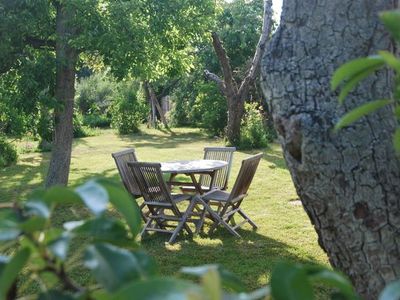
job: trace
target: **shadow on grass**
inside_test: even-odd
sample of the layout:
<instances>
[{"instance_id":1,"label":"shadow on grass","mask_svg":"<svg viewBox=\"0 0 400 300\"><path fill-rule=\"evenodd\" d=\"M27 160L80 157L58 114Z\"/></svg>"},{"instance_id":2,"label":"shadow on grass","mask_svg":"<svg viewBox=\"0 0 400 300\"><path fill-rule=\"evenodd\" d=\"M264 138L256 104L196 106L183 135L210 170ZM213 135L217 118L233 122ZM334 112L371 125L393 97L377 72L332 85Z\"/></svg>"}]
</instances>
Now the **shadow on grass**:
<instances>
[{"instance_id":1,"label":"shadow on grass","mask_svg":"<svg viewBox=\"0 0 400 300\"><path fill-rule=\"evenodd\" d=\"M268 162L273 165L268 166L272 169L278 168L283 169L287 169L287 166L281 150L274 149L270 146L266 148L247 150L236 150L239 152L244 153L249 155L253 155L261 152L264 154L262 158L264 160Z\"/></svg>"},{"instance_id":2,"label":"shadow on grass","mask_svg":"<svg viewBox=\"0 0 400 300\"><path fill-rule=\"evenodd\" d=\"M172 246L164 243L168 241L169 235L161 234L158 233L145 236L142 241L142 245L145 250L156 258L162 274L167 275L172 275L177 274L180 268L184 266L194 266L206 264L213 264L217 263L222 265L241 278L249 290L255 289L267 283L274 266L281 261L290 261L305 264L317 264L318 262L311 256L301 256L296 248L290 246L282 242L264 235L259 234L255 231L243 229L238 230L242 237L242 239L237 238L228 233L225 228L220 228L210 236L206 234L201 234L201 239L195 237L194 239L187 235L179 235L177 243Z\"/></svg>"},{"instance_id":3,"label":"shadow on grass","mask_svg":"<svg viewBox=\"0 0 400 300\"><path fill-rule=\"evenodd\" d=\"M50 157L50 153L36 153L32 156L27 156L19 159L17 164L6 168L0 169L0 187L1 191L0 196L0 202L12 201L16 199L19 200L23 200L27 193L38 187L42 187L44 182Z\"/></svg>"},{"instance_id":4,"label":"shadow on grass","mask_svg":"<svg viewBox=\"0 0 400 300\"><path fill-rule=\"evenodd\" d=\"M124 136L120 136L121 140L122 140L128 143L132 143L135 148L148 147L152 147L160 149L167 148L174 148L182 144L188 143L192 143L194 140L199 141L209 141L210 139L206 136L204 134L195 132L194 133L174 133L170 135L166 136L154 135L146 134L142 133L142 134L131 136L126 135Z\"/></svg>"}]
</instances>

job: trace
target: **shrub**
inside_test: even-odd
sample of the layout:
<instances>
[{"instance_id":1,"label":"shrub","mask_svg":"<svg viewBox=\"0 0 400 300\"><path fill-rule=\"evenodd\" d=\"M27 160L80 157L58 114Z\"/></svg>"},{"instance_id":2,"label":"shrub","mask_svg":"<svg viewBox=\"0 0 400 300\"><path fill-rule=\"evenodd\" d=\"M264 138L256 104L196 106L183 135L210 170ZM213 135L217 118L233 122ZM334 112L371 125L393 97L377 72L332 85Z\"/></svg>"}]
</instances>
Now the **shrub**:
<instances>
[{"instance_id":1,"label":"shrub","mask_svg":"<svg viewBox=\"0 0 400 300\"><path fill-rule=\"evenodd\" d=\"M239 144L239 148L244 149L260 148L268 146L268 138L266 128L263 121L263 117L258 103L245 103L245 115L242 121L241 126L241 134Z\"/></svg>"},{"instance_id":2,"label":"shrub","mask_svg":"<svg viewBox=\"0 0 400 300\"><path fill-rule=\"evenodd\" d=\"M81 113L86 115L90 113L102 114L106 113L110 105L113 98L118 85L112 78L108 77L103 73L98 73L86 78L81 79L77 84L76 91L76 102L78 106Z\"/></svg>"},{"instance_id":3,"label":"shrub","mask_svg":"<svg viewBox=\"0 0 400 300\"><path fill-rule=\"evenodd\" d=\"M9 166L12 164L16 163L18 156L15 147L8 142L7 141L5 137L0 135L0 167L4 167Z\"/></svg>"},{"instance_id":4,"label":"shrub","mask_svg":"<svg viewBox=\"0 0 400 300\"><path fill-rule=\"evenodd\" d=\"M215 84L211 83L200 83L197 87L197 94L191 115L191 119L199 126L205 129L208 134L222 136L227 122L227 107L225 98L221 94L218 88Z\"/></svg>"},{"instance_id":5,"label":"shrub","mask_svg":"<svg viewBox=\"0 0 400 300\"><path fill-rule=\"evenodd\" d=\"M84 118L82 114L75 110L74 112L73 121L73 134L74 138L80 138L84 137L93 136L95 135L95 131L89 127L84 125L84 121L83 123Z\"/></svg>"},{"instance_id":6,"label":"shrub","mask_svg":"<svg viewBox=\"0 0 400 300\"><path fill-rule=\"evenodd\" d=\"M107 114L103 114L91 113L93 114L84 115L83 118L83 125L93 128L99 127L100 128L105 128L110 126L111 124L111 119Z\"/></svg>"},{"instance_id":7,"label":"shrub","mask_svg":"<svg viewBox=\"0 0 400 300\"><path fill-rule=\"evenodd\" d=\"M140 87L140 83L134 82L132 83L121 83L119 87L119 91L115 98L113 102L110 110L111 114L111 126L116 129L117 129L119 134L124 134L137 133L139 130L139 125L145 121L149 111L147 104L145 103L143 94Z\"/></svg>"}]
</instances>

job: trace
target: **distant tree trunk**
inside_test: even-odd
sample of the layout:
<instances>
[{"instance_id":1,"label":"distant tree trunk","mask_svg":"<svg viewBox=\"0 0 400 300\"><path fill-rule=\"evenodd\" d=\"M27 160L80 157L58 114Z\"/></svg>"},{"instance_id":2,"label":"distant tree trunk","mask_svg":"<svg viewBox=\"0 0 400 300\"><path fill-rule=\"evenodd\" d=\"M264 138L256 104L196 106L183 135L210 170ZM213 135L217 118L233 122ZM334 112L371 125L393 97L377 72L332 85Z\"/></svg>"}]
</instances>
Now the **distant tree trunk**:
<instances>
[{"instance_id":1,"label":"distant tree trunk","mask_svg":"<svg viewBox=\"0 0 400 300\"><path fill-rule=\"evenodd\" d=\"M205 70L205 76L210 80L216 81L221 91L226 98L228 106L228 118L226 132L227 138L230 144L235 145L237 144L240 138L240 126L244 111L244 103L250 88L258 73L260 62L263 55L266 43L270 35L272 26L272 0L264 0L264 14L262 30L261 34L250 68L248 69L244 78L238 88L238 86L233 77L233 74L229 59L225 50L216 32L212 33L213 46L219 62L223 75L223 79L220 79L217 75Z\"/></svg>"},{"instance_id":2,"label":"distant tree trunk","mask_svg":"<svg viewBox=\"0 0 400 300\"><path fill-rule=\"evenodd\" d=\"M68 23L73 15L73 11L67 10L62 3L57 2L56 7L57 11L56 22L56 32L57 36L56 47L56 85L55 96L60 106L55 111L55 129L54 134L52 155L46 181L46 188L58 184L67 185L68 181L70 167L73 133L73 111L75 91L75 67L78 55L77 51L69 45L70 36L74 31Z\"/></svg>"},{"instance_id":3,"label":"distant tree trunk","mask_svg":"<svg viewBox=\"0 0 400 300\"><path fill-rule=\"evenodd\" d=\"M145 80L144 84L145 92L149 102L151 103L152 112L152 116L155 116L155 112L154 110L156 109L159 115L161 120L165 127L166 128L168 128L168 124L163 111L159 103L156 95L149 82ZM154 119L153 121L153 127L154 125Z\"/></svg>"},{"instance_id":4,"label":"distant tree trunk","mask_svg":"<svg viewBox=\"0 0 400 300\"><path fill-rule=\"evenodd\" d=\"M384 286L400 276L400 163L394 152L392 138L396 123L391 109L384 109L335 134L332 129L344 112L370 100L389 97L391 78L390 72L383 72L364 81L346 101L344 107L338 105L337 92L330 92L330 80L335 69L348 60L373 54L379 49L393 49L389 36L378 20L377 12L394 8L396 0L367 0L363 1L343 0L284 0L281 23L264 56L262 67L262 86L273 116L276 129L281 139L284 155L298 194L318 234L320 246L326 251L332 266L345 272L352 280L360 294L367 299L375 299Z\"/></svg>"}]
</instances>

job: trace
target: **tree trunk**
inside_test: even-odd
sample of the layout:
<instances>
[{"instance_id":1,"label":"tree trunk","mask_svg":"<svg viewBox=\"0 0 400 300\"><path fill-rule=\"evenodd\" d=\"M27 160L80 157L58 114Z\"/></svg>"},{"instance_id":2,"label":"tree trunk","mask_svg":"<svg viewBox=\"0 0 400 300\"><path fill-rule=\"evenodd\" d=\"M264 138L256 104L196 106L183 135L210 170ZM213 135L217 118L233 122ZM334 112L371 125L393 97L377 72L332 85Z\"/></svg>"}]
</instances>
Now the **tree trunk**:
<instances>
[{"instance_id":1,"label":"tree trunk","mask_svg":"<svg viewBox=\"0 0 400 300\"><path fill-rule=\"evenodd\" d=\"M233 74L229 59L225 50L216 32L212 32L212 39L213 47L217 56L223 75L223 80L218 77L217 75L205 70L205 75L208 79L217 83L221 91L226 98L228 107L228 122L226 130L226 135L228 142L232 145L237 145L240 138L240 128L241 120L244 114L244 103L250 88L257 75L263 54L272 29L272 0L264 0L264 10L262 31L258 42L257 47L250 66L245 76L238 86L233 77Z\"/></svg>"},{"instance_id":2,"label":"tree trunk","mask_svg":"<svg viewBox=\"0 0 400 300\"><path fill-rule=\"evenodd\" d=\"M155 127L155 111L156 109L158 113L162 122L167 130L169 127L163 111L158 101L154 91L148 81L144 81L144 85L146 96L151 104L152 113L153 121L153 127Z\"/></svg>"},{"instance_id":3,"label":"tree trunk","mask_svg":"<svg viewBox=\"0 0 400 300\"><path fill-rule=\"evenodd\" d=\"M378 294L386 284L400 277L400 164L393 149L392 138L396 122L390 109L384 109L335 134L332 128L344 112L370 100L389 97L391 78L390 72L383 72L364 81L345 102L345 106L338 105L337 92L330 92L330 80L335 69L348 60L375 53L379 49L393 49L387 33L378 20L377 12L395 7L394 0L367 0L363 1L341 0L284 0L281 23L264 56L262 68L262 86L272 112L276 129L280 136L285 158L298 194L318 234L321 247L326 251L332 266L345 272L352 280L358 292L367 299L376 299Z\"/></svg>"},{"instance_id":4,"label":"tree trunk","mask_svg":"<svg viewBox=\"0 0 400 300\"><path fill-rule=\"evenodd\" d=\"M57 36L56 49L56 85L55 96L59 104L55 111L55 129L54 134L52 155L46 181L46 188L58 184L67 185L68 181L70 167L73 133L73 111L75 91L75 66L78 54L76 50L69 45L69 40L74 31L67 22L71 19L73 13L70 9L66 9L63 4L59 3L56 6L57 10L56 23L56 32Z\"/></svg>"},{"instance_id":5,"label":"tree trunk","mask_svg":"<svg viewBox=\"0 0 400 300\"><path fill-rule=\"evenodd\" d=\"M240 129L241 121L243 117L244 113L244 102L245 104L244 98L239 98L236 95L230 98L227 98L228 108L228 115L226 131L226 135L228 142L232 145L238 145L240 138Z\"/></svg>"}]
</instances>

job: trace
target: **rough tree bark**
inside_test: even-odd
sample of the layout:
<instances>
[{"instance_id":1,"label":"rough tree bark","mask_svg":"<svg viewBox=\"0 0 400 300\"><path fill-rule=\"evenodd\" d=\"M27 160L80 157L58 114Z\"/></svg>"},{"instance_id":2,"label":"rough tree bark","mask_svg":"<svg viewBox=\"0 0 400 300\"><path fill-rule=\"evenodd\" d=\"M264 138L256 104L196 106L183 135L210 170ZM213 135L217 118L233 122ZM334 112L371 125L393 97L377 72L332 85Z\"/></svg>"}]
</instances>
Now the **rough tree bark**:
<instances>
[{"instance_id":1,"label":"rough tree bark","mask_svg":"<svg viewBox=\"0 0 400 300\"><path fill-rule=\"evenodd\" d=\"M270 43L262 62L262 86L274 118L275 127L280 136L285 158L298 194L318 234L320 245L326 252L333 267L340 269L349 275L361 295L367 299L376 299L379 291L389 282L400 276L400 164L393 150L392 137L396 122L390 109L384 109L335 134L331 130L342 114L366 101L388 97L392 75L388 72L380 72L377 76L366 79L348 98L344 107L338 105L337 94L330 91L330 79L335 69L343 63L351 59L375 53L379 49L392 49L390 38L379 22L377 15L379 11L395 8L397 0L367 0L363 1L341 0L284 0L281 24Z\"/></svg>"},{"instance_id":2,"label":"rough tree bark","mask_svg":"<svg viewBox=\"0 0 400 300\"><path fill-rule=\"evenodd\" d=\"M74 30L67 22L72 19L73 10L66 9L63 3L55 2L57 11L56 20L56 33L57 37L56 44L56 79L55 96L60 106L55 111L55 125L52 155L46 181L46 187L58 184L67 185L68 181L71 157L73 134L73 107L75 92L75 67L78 55L77 51L69 45L69 38L74 34Z\"/></svg>"},{"instance_id":3,"label":"rough tree bark","mask_svg":"<svg viewBox=\"0 0 400 300\"><path fill-rule=\"evenodd\" d=\"M212 32L212 37L213 47L217 56L223 75L223 79L219 78L217 75L205 70L205 75L208 79L216 82L224 96L226 97L228 109L228 118L226 131L226 135L229 143L233 145L237 144L240 138L240 126L244 111L244 105L248 92L258 73L261 59L263 55L266 44L271 32L272 24L272 0L264 0L264 13L262 31L255 53L250 66L244 78L239 85L235 81L229 59L225 50L216 32Z\"/></svg>"}]
</instances>

